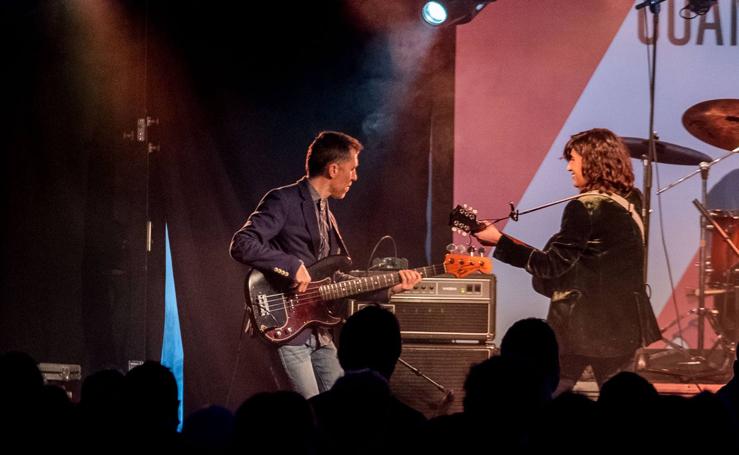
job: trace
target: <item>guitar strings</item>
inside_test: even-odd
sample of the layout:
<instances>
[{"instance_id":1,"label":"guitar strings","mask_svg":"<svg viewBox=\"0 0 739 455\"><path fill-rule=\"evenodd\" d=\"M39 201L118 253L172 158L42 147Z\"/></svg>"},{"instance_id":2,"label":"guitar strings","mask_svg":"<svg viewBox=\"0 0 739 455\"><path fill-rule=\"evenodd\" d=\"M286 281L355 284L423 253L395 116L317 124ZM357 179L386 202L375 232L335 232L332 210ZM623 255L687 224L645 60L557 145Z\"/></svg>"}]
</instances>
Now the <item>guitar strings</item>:
<instances>
[{"instance_id":1,"label":"guitar strings","mask_svg":"<svg viewBox=\"0 0 739 455\"><path fill-rule=\"evenodd\" d=\"M338 285L343 282L337 282L326 285L321 285L316 287L296 296L298 303L292 306L296 306L314 303L315 301L326 300L338 300L340 297L332 299L323 299L320 294L321 294L320 288L323 286ZM284 306L284 303L287 299L285 292L280 294L274 294L265 296L264 300L266 304L266 309L270 311ZM435 273L435 270L441 266L434 265L432 266L423 267L424 270L420 271L422 275L427 273L426 269L430 269L430 273ZM370 289L362 292L361 287L353 290L349 289L352 295L370 291L374 289ZM351 284L342 289L344 291L348 288L351 288ZM387 285L387 287L392 286L398 282ZM357 280L349 280L345 283L351 282ZM259 307L264 307L264 305L256 305ZM276 306L271 304L277 302Z\"/></svg>"},{"instance_id":2,"label":"guitar strings","mask_svg":"<svg viewBox=\"0 0 739 455\"><path fill-rule=\"evenodd\" d=\"M338 282L325 285L320 285L308 290L303 293L296 296L298 302L292 307L310 304L323 300L336 300L343 297L339 297L332 299L324 299L321 295L320 287L324 286L339 285L342 283L348 283L360 280L348 280L344 282ZM264 296L263 302L267 304L261 306L259 302L255 304L258 308L269 311L282 308L288 299L285 293L280 293ZM414 269L423 275L430 273L435 274L437 269L443 269L443 265L434 265ZM354 293L350 288L351 294L357 294L371 291L372 289L364 291L358 288ZM398 282L390 284L388 287L392 286ZM350 287L350 285L344 287Z\"/></svg>"},{"instance_id":3,"label":"guitar strings","mask_svg":"<svg viewBox=\"0 0 739 455\"><path fill-rule=\"evenodd\" d=\"M339 285L344 284L346 289L352 286L350 283L362 280L358 279L354 280L341 281L315 287L297 296L298 297L302 297L308 295L314 296L316 293L320 293L320 288L324 286ZM281 293L277 294L273 294L264 296L267 302L283 299L286 293ZM423 267L422 269L431 269L430 271L434 274L436 269L442 267L440 266L434 265L432 266ZM356 289L356 293L368 292L372 290L371 288L366 291L362 291L360 288ZM425 270L418 272L422 274L428 273ZM397 281L388 285L388 287L398 283ZM378 283L369 283L375 285ZM353 295L354 290L351 290ZM381 289L381 287L376 289Z\"/></svg>"}]
</instances>

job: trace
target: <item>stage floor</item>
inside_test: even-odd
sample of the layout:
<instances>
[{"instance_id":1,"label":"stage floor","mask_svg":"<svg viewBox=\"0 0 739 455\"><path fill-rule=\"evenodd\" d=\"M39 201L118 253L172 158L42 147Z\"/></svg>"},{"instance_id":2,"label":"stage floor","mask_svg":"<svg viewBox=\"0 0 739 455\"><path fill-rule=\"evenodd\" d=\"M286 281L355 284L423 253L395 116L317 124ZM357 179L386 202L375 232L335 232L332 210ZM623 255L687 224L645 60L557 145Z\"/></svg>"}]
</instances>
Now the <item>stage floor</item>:
<instances>
[{"instance_id":1,"label":"stage floor","mask_svg":"<svg viewBox=\"0 0 739 455\"><path fill-rule=\"evenodd\" d=\"M705 383L680 383L656 382L650 381L655 387L660 394L667 395L678 395L688 397L694 396L703 391L709 391L714 393L723 386L723 384ZM595 381L578 381L574 387L573 391L586 396L596 401L599 395L599 390Z\"/></svg>"},{"instance_id":2,"label":"stage floor","mask_svg":"<svg viewBox=\"0 0 739 455\"><path fill-rule=\"evenodd\" d=\"M646 349L640 350L636 361L630 371L634 371L652 383L660 394L670 395L693 396L703 391L715 392L732 378L734 353L727 353L712 351L706 356L707 351L690 350L687 354L670 350ZM577 382L573 390L596 400L599 392L592 374L592 370L588 367L583 374L581 380Z\"/></svg>"}]
</instances>

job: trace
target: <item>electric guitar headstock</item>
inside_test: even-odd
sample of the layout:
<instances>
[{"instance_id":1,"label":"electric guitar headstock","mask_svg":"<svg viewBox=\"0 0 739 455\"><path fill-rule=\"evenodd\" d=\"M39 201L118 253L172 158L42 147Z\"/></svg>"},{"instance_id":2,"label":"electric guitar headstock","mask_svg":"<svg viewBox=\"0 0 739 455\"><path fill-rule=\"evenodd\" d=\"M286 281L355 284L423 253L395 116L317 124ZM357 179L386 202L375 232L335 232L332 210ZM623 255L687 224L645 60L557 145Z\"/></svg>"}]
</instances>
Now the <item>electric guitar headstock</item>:
<instances>
[{"instance_id":1,"label":"electric guitar headstock","mask_svg":"<svg viewBox=\"0 0 739 455\"><path fill-rule=\"evenodd\" d=\"M452 229L453 232L456 232L464 236L478 232L485 228L485 224L478 222L477 217L477 210L465 204L463 205L457 205L450 214L449 219L449 225Z\"/></svg>"},{"instance_id":2,"label":"electric guitar headstock","mask_svg":"<svg viewBox=\"0 0 739 455\"><path fill-rule=\"evenodd\" d=\"M490 258L484 255L484 249L480 248L479 254L464 254L451 251L445 255L444 262L444 266L445 272L453 275L457 278L462 278L474 273L492 274L492 262Z\"/></svg>"}]
</instances>

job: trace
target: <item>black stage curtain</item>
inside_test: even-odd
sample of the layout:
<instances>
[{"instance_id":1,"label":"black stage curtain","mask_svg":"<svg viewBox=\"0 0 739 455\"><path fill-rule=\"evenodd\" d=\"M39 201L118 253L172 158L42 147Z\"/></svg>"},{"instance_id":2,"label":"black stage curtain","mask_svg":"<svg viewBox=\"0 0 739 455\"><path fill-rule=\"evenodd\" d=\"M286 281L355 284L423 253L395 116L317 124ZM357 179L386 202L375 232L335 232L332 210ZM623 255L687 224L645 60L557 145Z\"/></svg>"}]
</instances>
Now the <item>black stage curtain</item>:
<instances>
[{"instance_id":1,"label":"black stage curtain","mask_svg":"<svg viewBox=\"0 0 739 455\"><path fill-rule=\"evenodd\" d=\"M375 15L387 2L299 2L294 5L196 2L122 2L117 12L120 47L98 46L94 54L107 64L101 72L85 46L74 48L80 62L68 58L72 43L100 41L100 36L75 25L78 2L13 3L14 39L28 41L23 50L9 54L19 64L12 106L22 109L11 136L11 154L5 155L8 210L14 220L3 238L6 246L0 349L20 348L43 360L83 363L89 371L111 365L125 368L127 359L157 358L161 347L163 308L164 222L169 229L184 351L186 412L210 403L235 407L251 394L281 386L272 350L259 340L241 336L245 268L228 257L229 240L268 189L297 180L304 172L304 154L312 138L323 129L342 130L364 141L358 180L345 200L332 204L358 269L365 268L374 243L386 233L397 239L398 253L416 267L427 263L426 236L431 235L430 260L439 261L450 235L446 223L452 191L453 30L421 30L414 2L398 2L392 12ZM122 133L135 129L136 118L155 117L148 141L159 147L148 154L146 144L122 140ZM153 223L153 251L146 256L143 251L147 207ZM393 252L387 244L377 254L388 257ZM431 223L427 220L429 190Z\"/></svg>"},{"instance_id":2,"label":"black stage curtain","mask_svg":"<svg viewBox=\"0 0 739 455\"><path fill-rule=\"evenodd\" d=\"M10 1L0 5L0 37L6 62L3 66L3 191L4 212L8 214L3 239L2 301L0 307L0 350L25 350L40 362L82 364L84 374L105 367L125 368L128 359L135 360L145 358L144 336L148 327L141 290L144 227L141 168L143 153L123 136L142 104L136 84L141 65L137 20L123 20L107 35L99 33L103 24L92 28L89 16L80 13L78 2ZM104 48L113 35L130 35L126 47Z\"/></svg>"}]
</instances>

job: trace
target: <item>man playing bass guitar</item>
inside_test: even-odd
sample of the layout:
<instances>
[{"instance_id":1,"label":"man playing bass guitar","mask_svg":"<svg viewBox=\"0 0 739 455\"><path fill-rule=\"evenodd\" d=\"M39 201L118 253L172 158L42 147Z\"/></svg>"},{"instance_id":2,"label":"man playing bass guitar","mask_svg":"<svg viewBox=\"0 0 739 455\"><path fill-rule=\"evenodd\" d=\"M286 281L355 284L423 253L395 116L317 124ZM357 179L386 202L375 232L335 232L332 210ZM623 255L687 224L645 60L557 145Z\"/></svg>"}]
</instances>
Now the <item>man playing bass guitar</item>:
<instances>
[{"instance_id":1,"label":"man playing bass guitar","mask_svg":"<svg viewBox=\"0 0 739 455\"><path fill-rule=\"evenodd\" d=\"M309 146L306 157L306 176L292 184L270 190L263 198L256 209L248 218L244 226L234 235L230 248L230 255L238 261L272 276L283 277L286 282L291 283L297 293L306 293L312 280L307 266L332 255L348 256L347 248L341 236L335 219L328 207L328 198L343 199L356 179L362 145L357 139L340 132L324 131L319 134ZM293 389L307 398L329 389L343 373L338 362L331 329L323 327L312 327L301 331L277 348L280 360ZM392 294L411 289L422 279L417 271L401 270L398 283L379 291L361 294L361 299L387 301Z\"/></svg>"}]
</instances>

